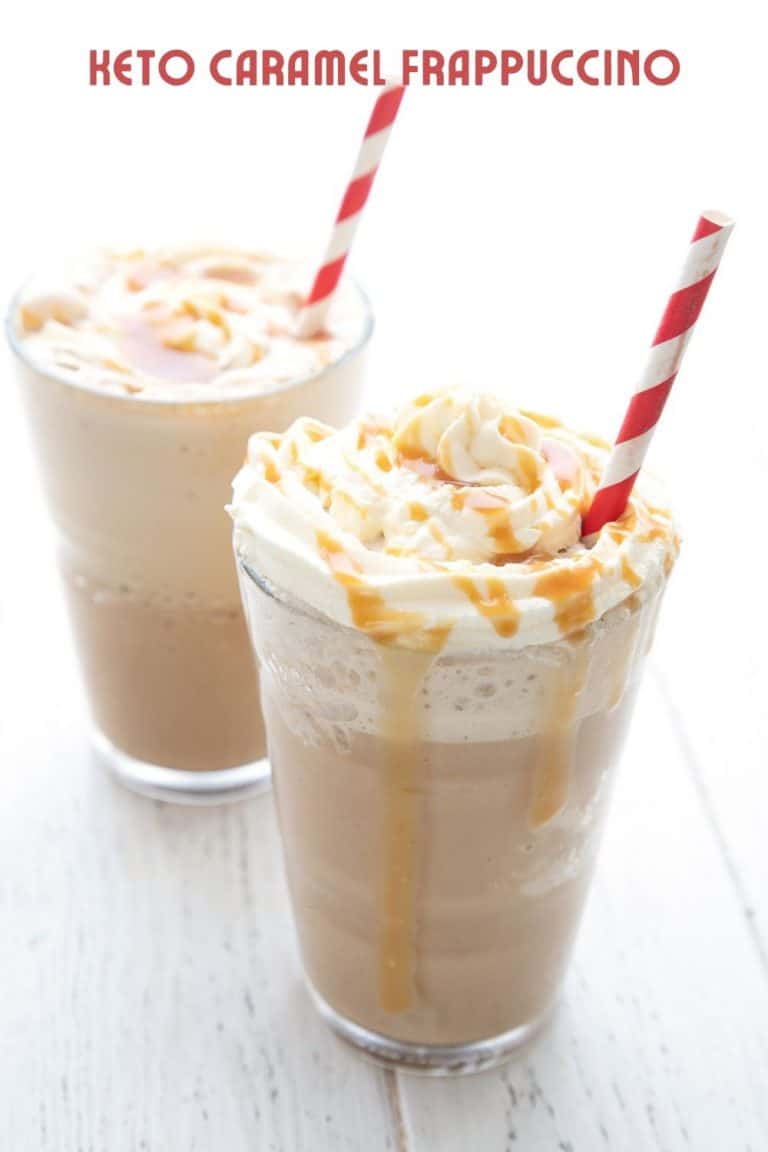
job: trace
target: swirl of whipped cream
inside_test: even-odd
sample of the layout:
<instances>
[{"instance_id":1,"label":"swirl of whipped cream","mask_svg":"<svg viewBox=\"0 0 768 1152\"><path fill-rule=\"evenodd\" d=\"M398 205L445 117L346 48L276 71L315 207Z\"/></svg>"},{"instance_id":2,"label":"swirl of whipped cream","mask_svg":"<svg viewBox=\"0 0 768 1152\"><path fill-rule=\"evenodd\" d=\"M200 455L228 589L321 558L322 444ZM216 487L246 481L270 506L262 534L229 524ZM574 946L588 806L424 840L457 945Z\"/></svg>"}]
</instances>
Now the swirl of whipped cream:
<instances>
[{"instance_id":1,"label":"swirl of whipped cream","mask_svg":"<svg viewBox=\"0 0 768 1152\"><path fill-rule=\"evenodd\" d=\"M41 370L59 372L85 386L155 398L203 399L214 390L218 397L229 392L268 391L314 374L339 358L361 338L365 324L365 305L355 287L342 283L324 331L312 339L299 339L295 329L309 277L307 268L270 256L226 249L199 249L103 253L63 275L37 276L20 295L11 318L12 330L26 358Z\"/></svg>"},{"instance_id":2,"label":"swirl of whipped cream","mask_svg":"<svg viewBox=\"0 0 768 1152\"><path fill-rule=\"evenodd\" d=\"M571 432L553 420L512 409L497 397L455 389L419 397L393 417L364 417L337 431L310 419L298 420L284 435L256 434L250 439L246 463L235 480L232 506L237 554L276 585L339 622L357 627L382 641L414 647L512 645L544 642L577 632L622 601L655 589L674 560L679 542L669 513L645 501L639 488L622 520L605 526L590 549L580 539L581 517L590 503L605 462L607 446Z\"/></svg>"}]
</instances>

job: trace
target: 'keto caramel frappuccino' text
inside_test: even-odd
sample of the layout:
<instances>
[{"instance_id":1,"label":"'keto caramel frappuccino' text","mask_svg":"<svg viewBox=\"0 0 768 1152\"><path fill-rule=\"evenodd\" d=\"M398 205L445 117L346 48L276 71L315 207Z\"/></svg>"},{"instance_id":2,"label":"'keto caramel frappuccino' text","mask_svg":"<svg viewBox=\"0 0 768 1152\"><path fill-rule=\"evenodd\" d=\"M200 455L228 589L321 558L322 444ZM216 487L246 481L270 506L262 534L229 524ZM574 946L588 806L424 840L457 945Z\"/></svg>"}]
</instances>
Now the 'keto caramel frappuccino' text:
<instances>
[{"instance_id":1,"label":"'keto caramel frappuccino' text","mask_svg":"<svg viewBox=\"0 0 768 1152\"><path fill-rule=\"evenodd\" d=\"M59 529L61 564L100 744L125 780L155 792L209 794L240 787L266 773L257 673L244 627L224 510L232 475L242 463L249 435L257 428L284 428L306 414L340 422L358 408L371 316L356 286L342 283L324 330L311 340L296 335L308 270L288 261L244 251L189 249L96 255L78 267L33 277L13 304L9 327L53 515Z\"/></svg>"},{"instance_id":2,"label":"'keto caramel frappuccino' text","mask_svg":"<svg viewBox=\"0 0 768 1152\"><path fill-rule=\"evenodd\" d=\"M307 976L321 1011L340 1033L381 1059L436 1071L474 1069L503 1059L540 1024L558 993L587 890L612 774L678 539L671 515L639 483L624 516L585 544L580 527L604 466L608 446L540 415L518 411L493 396L452 391L420 396L396 415L361 418L340 430L303 418L284 433L252 436L231 504L246 615L263 668L264 706L287 868Z\"/></svg>"}]
</instances>

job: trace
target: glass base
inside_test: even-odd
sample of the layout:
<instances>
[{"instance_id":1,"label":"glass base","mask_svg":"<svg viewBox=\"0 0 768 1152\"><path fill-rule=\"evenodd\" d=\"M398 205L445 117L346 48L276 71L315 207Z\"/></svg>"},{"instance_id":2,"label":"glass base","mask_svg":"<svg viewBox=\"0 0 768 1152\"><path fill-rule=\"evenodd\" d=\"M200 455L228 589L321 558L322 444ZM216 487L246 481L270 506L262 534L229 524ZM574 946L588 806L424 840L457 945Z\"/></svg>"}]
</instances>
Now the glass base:
<instances>
[{"instance_id":1,"label":"glass base","mask_svg":"<svg viewBox=\"0 0 768 1152\"><path fill-rule=\"evenodd\" d=\"M252 796L269 789L271 781L269 761L265 758L231 768L212 771L188 771L153 764L136 759L112 744L102 732L94 730L92 737L97 754L117 780L132 791L151 798L174 803L198 805L209 805L226 803Z\"/></svg>"},{"instance_id":2,"label":"glass base","mask_svg":"<svg viewBox=\"0 0 768 1152\"><path fill-rule=\"evenodd\" d=\"M316 1008L322 1017L338 1037L353 1047L362 1055L378 1065L418 1075L436 1077L469 1075L479 1073L506 1063L541 1030L549 1016L549 1012L524 1025L492 1038L465 1044L445 1045L420 1045L390 1038L367 1029L336 1012L310 985L309 989Z\"/></svg>"}]
</instances>

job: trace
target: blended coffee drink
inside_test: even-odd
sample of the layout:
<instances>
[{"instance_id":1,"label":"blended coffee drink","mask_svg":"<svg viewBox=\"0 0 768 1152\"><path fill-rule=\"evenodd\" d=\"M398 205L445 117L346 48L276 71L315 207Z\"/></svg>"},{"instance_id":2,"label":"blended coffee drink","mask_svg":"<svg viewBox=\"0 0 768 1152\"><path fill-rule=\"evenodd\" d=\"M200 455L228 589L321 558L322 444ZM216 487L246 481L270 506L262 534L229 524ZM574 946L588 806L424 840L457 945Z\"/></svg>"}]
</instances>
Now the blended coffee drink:
<instances>
[{"instance_id":1,"label":"blended coffee drink","mask_svg":"<svg viewBox=\"0 0 768 1152\"><path fill-rule=\"evenodd\" d=\"M257 428L283 428L306 413L342 421L352 416L360 401L364 353L372 324L365 300L353 285L342 286L322 333L307 340L295 335L307 270L274 257L229 250L187 250L147 253L106 254L63 277L32 282L14 303L9 326L51 509L59 532L61 564L99 744L120 776L141 790L200 798L231 795L268 778L256 667L243 621L225 506L233 473L242 464L249 435Z\"/></svg>"},{"instance_id":2,"label":"blended coffee drink","mask_svg":"<svg viewBox=\"0 0 768 1152\"><path fill-rule=\"evenodd\" d=\"M664 587L679 546L671 516L639 484L622 519L605 526L588 547L579 531L605 462L606 447L537 414L518 412L494 397L452 391L420 397L393 418L362 418L341 431L304 418L282 435L255 435L234 487L233 514L246 615L262 665L264 706L288 876L306 974L320 1010L339 1033L379 1059L435 1072L475 1070L503 1059L535 1030L551 1008L563 978L589 884L611 782Z\"/></svg>"}]
</instances>

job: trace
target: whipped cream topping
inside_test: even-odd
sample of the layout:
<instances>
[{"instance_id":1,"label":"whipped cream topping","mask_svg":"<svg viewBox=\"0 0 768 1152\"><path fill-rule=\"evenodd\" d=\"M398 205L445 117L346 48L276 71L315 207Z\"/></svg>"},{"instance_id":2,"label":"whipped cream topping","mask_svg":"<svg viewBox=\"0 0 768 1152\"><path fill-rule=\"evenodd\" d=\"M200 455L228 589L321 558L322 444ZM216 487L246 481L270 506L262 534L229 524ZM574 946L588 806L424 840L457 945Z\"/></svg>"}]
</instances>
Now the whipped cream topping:
<instances>
[{"instance_id":1,"label":"whipped cream topping","mask_svg":"<svg viewBox=\"0 0 768 1152\"><path fill-rule=\"evenodd\" d=\"M367 310L359 291L348 282L341 282L324 330L310 339L296 336L297 320L311 276L311 269L267 255L227 249L191 249L148 252L102 253L69 273L38 276L19 294L10 323L22 355L36 367L89 387L155 399L192 400L245 392L267 392L311 376L337 360L365 335Z\"/></svg>"},{"instance_id":2,"label":"whipped cream topping","mask_svg":"<svg viewBox=\"0 0 768 1152\"><path fill-rule=\"evenodd\" d=\"M670 513L648 497L648 482L637 485L625 516L603 528L590 548L580 540L581 518L589 506L607 458L608 444L570 431L553 419L516 410L496 397L457 389L419 397L394 416L364 417L338 431L311 419L298 420L284 435L257 434L250 438L246 463L235 480L232 507L237 555L274 585L340 623L361 629L382 642L430 650L442 647L524 646L578 633L616 605L654 592L678 555L678 536Z\"/></svg>"}]
</instances>

